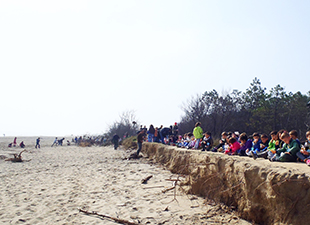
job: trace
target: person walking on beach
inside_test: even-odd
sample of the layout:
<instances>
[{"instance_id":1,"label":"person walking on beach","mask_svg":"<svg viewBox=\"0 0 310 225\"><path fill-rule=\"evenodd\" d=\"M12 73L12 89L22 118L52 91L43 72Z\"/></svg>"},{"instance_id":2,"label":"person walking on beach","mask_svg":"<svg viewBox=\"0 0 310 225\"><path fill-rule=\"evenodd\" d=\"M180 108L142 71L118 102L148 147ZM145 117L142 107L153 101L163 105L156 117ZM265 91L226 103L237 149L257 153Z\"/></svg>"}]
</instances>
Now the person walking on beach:
<instances>
[{"instance_id":1,"label":"person walking on beach","mask_svg":"<svg viewBox=\"0 0 310 225\"><path fill-rule=\"evenodd\" d=\"M138 146L137 155L137 159L139 156L139 154L142 148L142 144L145 136L145 130L143 130L145 129L141 130L137 137Z\"/></svg>"},{"instance_id":2,"label":"person walking on beach","mask_svg":"<svg viewBox=\"0 0 310 225\"><path fill-rule=\"evenodd\" d=\"M66 139L64 138L58 140L58 145L62 146L63 145L63 141Z\"/></svg>"},{"instance_id":3,"label":"person walking on beach","mask_svg":"<svg viewBox=\"0 0 310 225\"><path fill-rule=\"evenodd\" d=\"M55 144L57 147L58 143L58 138L56 137L52 145L51 146L52 148Z\"/></svg>"},{"instance_id":4,"label":"person walking on beach","mask_svg":"<svg viewBox=\"0 0 310 225\"><path fill-rule=\"evenodd\" d=\"M39 136L36 140L36 143L35 148L39 148L40 150L40 138Z\"/></svg>"},{"instance_id":5,"label":"person walking on beach","mask_svg":"<svg viewBox=\"0 0 310 225\"><path fill-rule=\"evenodd\" d=\"M112 143L114 144L114 150L118 150L117 149L119 145L119 141L120 137L116 134L115 133L112 139Z\"/></svg>"}]
</instances>

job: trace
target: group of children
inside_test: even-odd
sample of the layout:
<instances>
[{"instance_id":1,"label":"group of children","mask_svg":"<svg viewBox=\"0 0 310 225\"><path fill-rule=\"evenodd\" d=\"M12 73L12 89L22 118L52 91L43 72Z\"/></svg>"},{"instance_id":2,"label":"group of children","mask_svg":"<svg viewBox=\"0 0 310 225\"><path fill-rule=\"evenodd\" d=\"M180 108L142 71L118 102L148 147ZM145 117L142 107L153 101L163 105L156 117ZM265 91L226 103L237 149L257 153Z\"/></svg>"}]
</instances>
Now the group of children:
<instances>
[{"instance_id":1,"label":"group of children","mask_svg":"<svg viewBox=\"0 0 310 225\"><path fill-rule=\"evenodd\" d=\"M273 131L270 133L270 137L266 134L255 133L250 137L245 133L239 134L239 132L223 132L218 145L214 147L214 143L210 132L205 132L203 138L197 138L197 136L192 133L188 133L183 136L180 136L175 146L190 149L195 149L202 148L202 151L222 152L223 153L229 155L250 156L256 159L260 157L271 161L288 162L294 162L299 161L304 162L310 167L310 130L306 134L306 141L302 144L298 138L298 132L295 130L288 132L284 130L277 131Z\"/></svg>"}]
</instances>

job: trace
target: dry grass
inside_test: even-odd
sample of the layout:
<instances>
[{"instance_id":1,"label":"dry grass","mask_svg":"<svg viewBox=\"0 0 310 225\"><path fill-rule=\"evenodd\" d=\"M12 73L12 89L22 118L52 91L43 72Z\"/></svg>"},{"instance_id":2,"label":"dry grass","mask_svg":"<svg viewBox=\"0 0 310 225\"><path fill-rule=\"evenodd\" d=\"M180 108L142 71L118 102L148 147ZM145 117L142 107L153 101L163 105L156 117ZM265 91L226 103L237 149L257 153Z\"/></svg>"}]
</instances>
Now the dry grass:
<instances>
[{"instance_id":1,"label":"dry grass","mask_svg":"<svg viewBox=\"0 0 310 225\"><path fill-rule=\"evenodd\" d=\"M131 136L133 137L129 137L122 141L122 146L126 149L136 149L137 147L137 136Z\"/></svg>"}]
</instances>

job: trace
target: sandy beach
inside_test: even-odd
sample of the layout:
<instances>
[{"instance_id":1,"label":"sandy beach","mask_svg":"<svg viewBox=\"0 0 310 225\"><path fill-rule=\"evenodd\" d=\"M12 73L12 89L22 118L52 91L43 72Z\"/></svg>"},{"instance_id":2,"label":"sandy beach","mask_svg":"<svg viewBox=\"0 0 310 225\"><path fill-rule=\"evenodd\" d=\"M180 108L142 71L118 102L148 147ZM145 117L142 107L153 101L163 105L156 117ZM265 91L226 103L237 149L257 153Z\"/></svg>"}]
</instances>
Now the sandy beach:
<instances>
[{"instance_id":1,"label":"sandy beach","mask_svg":"<svg viewBox=\"0 0 310 225\"><path fill-rule=\"evenodd\" d=\"M176 191L176 200L174 200L174 189L162 194L162 190L173 186L173 181L165 180L170 178L174 179L178 177L158 165L150 163L145 159L135 160L124 160L130 153L121 148L116 151L111 147L89 147L65 146L49 147L54 139L50 137L42 137L41 149L34 149L35 137L23 138L27 151L23 153L23 159L30 160L22 163L16 163L0 160L0 175L1 179L0 188L0 224L117 224L115 222L82 213L78 209L88 210L137 223L148 224L250 224L240 219L232 212L217 205L208 204L205 199L183 194L178 187ZM22 148L7 148L7 144L12 141L14 137L7 137L0 140L0 154L9 157L11 153L19 153ZM153 176L146 184L142 184L141 180L151 175ZM17 138L19 143L22 138Z\"/></svg>"}]
</instances>

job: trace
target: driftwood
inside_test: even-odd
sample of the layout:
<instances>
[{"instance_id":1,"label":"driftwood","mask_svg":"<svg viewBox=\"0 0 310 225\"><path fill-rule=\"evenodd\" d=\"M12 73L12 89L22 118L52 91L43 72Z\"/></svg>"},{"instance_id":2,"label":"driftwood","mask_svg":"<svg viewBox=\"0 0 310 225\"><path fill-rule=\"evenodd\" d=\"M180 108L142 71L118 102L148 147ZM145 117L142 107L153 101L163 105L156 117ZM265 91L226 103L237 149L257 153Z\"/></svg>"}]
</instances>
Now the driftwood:
<instances>
[{"instance_id":1,"label":"driftwood","mask_svg":"<svg viewBox=\"0 0 310 225\"><path fill-rule=\"evenodd\" d=\"M23 162L21 155L21 154L26 151L28 150L25 150L21 151L18 155L17 153L13 154L14 158L9 158L5 159L5 161L18 162Z\"/></svg>"},{"instance_id":2,"label":"driftwood","mask_svg":"<svg viewBox=\"0 0 310 225\"><path fill-rule=\"evenodd\" d=\"M142 185L143 184L147 184L148 180L149 180L154 176L152 175L149 176L141 180Z\"/></svg>"},{"instance_id":3,"label":"driftwood","mask_svg":"<svg viewBox=\"0 0 310 225\"><path fill-rule=\"evenodd\" d=\"M139 157L136 152L135 152L131 154L127 157L123 158L123 160L139 159L143 156L139 155Z\"/></svg>"},{"instance_id":4,"label":"driftwood","mask_svg":"<svg viewBox=\"0 0 310 225\"><path fill-rule=\"evenodd\" d=\"M166 186L161 185L159 186L145 187L142 188L145 189L149 189L158 188L162 188Z\"/></svg>"},{"instance_id":5,"label":"driftwood","mask_svg":"<svg viewBox=\"0 0 310 225\"><path fill-rule=\"evenodd\" d=\"M87 215L92 215L97 216L103 219L109 219L114 221L120 224L129 225L142 225L137 223L136 223L128 221L128 220L121 219L117 218L102 214L100 214L96 212L91 212L81 209L79 209L79 212L82 212L86 214Z\"/></svg>"},{"instance_id":6,"label":"driftwood","mask_svg":"<svg viewBox=\"0 0 310 225\"><path fill-rule=\"evenodd\" d=\"M174 187L167 188L163 190L162 189L162 193L165 193L176 188L176 186L172 186Z\"/></svg>"},{"instance_id":7,"label":"driftwood","mask_svg":"<svg viewBox=\"0 0 310 225\"><path fill-rule=\"evenodd\" d=\"M168 179L164 179L168 181L173 181L173 186L169 188L167 188L163 190L162 189L162 193L165 193L171 190L174 190L174 196L173 200L170 202L169 203L173 202L173 201L177 201L178 202L177 198L176 197L177 185L184 191L183 189L178 182L180 182L182 181L178 178L182 175L177 175L179 176L175 179L172 179L171 177Z\"/></svg>"}]
</instances>

